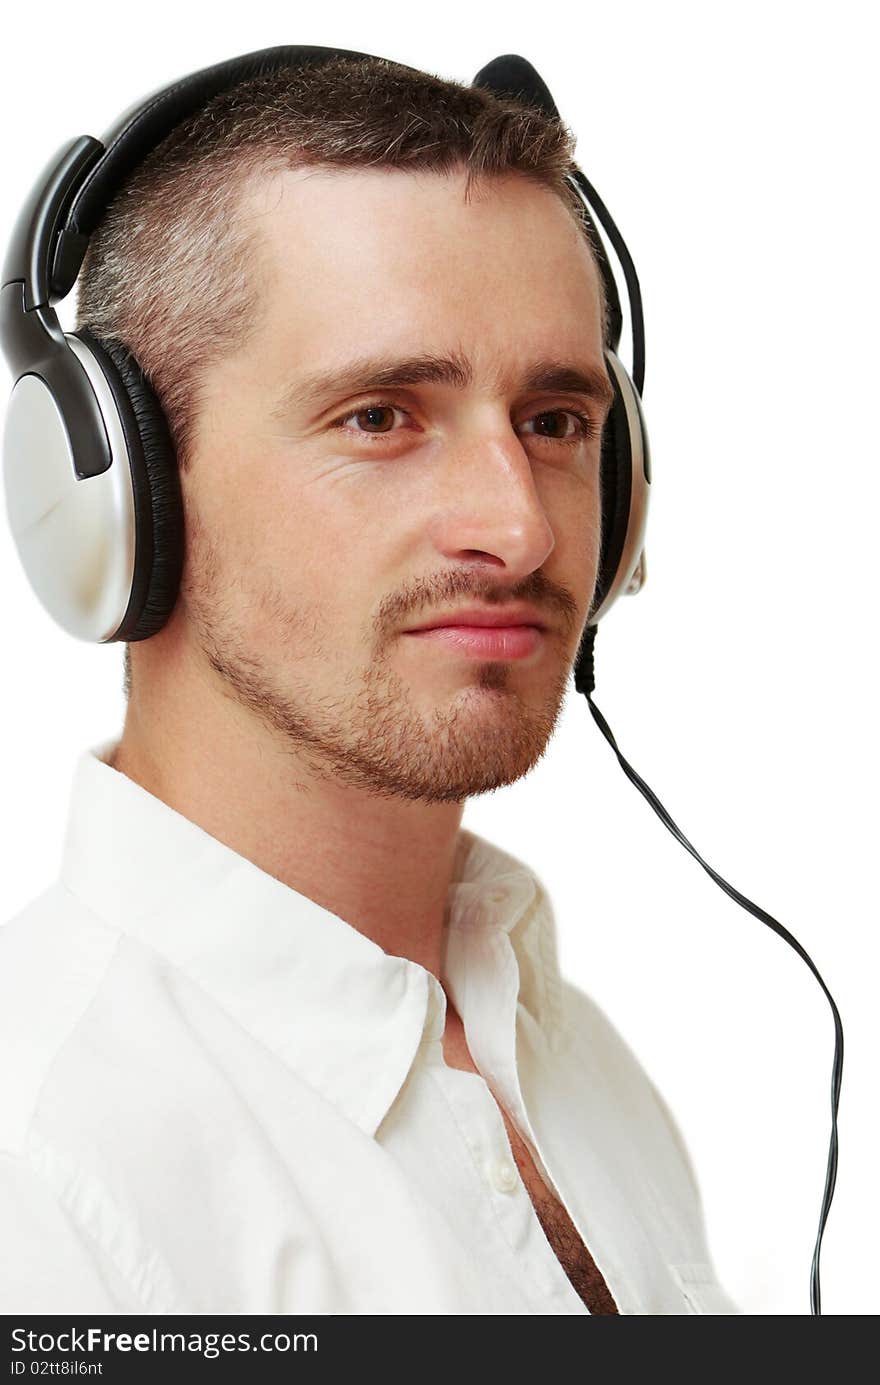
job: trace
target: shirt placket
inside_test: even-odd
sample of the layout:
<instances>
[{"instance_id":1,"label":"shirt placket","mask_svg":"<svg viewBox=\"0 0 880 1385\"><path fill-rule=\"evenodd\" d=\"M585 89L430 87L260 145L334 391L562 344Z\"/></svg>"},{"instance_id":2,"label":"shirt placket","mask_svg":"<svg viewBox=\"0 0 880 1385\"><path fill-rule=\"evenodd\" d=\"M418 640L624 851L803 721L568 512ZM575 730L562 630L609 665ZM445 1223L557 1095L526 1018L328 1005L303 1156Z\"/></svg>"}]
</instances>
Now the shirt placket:
<instances>
[{"instance_id":1,"label":"shirt placket","mask_svg":"<svg viewBox=\"0 0 880 1385\"><path fill-rule=\"evenodd\" d=\"M517 1277L535 1303L535 1313L589 1315L589 1310L574 1289L550 1246L518 1169L498 1102L484 1075L447 1066L442 1049L446 999L441 986L432 978L425 1056L427 1070L441 1088L470 1154L472 1163L494 1221L512 1254ZM497 1052L491 1055L490 1069L496 1090L512 1093L516 1113L510 1112L515 1124L530 1129L515 1075ZM492 968L497 983L509 986L511 979L508 967L499 967L497 957ZM494 942L482 937L480 945L502 950L510 944L502 932ZM481 1058L472 1052L475 1062L482 1067ZM511 998L508 994L502 998L508 1005Z\"/></svg>"}]
</instances>

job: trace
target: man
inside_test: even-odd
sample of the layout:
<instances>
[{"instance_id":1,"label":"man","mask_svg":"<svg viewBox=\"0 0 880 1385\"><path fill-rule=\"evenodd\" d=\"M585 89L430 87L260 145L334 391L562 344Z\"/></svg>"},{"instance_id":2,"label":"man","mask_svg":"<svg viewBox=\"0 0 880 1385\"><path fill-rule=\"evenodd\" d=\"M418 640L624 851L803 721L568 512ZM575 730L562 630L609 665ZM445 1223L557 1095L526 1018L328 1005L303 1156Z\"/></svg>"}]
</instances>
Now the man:
<instances>
[{"instance_id":1,"label":"man","mask_svg":"<svg viewBox=\"0 0 880 1385\"><path fill-rule=\"evenodd\" d=\"M600 547L599 441L611 394L603 357L604 302L593 254L561 186L572 137L535 111L379 61L256 80L218 98L147 159L92 240L79 287L79 323L125 343L150 377L171 424L182 480L187 547L179 599L165 627L127 649L125 728L79 759L59 880L0 932L4 1061L0 1179L3 1312L646 1314L738 1311L715 1281L694 1174L674 1121L644 1071L598 1007L558 973L552 906L532 869L461 825L466 799L516 781L539 761L554 730L594 590Z\"/></svg>"}]
</instances>

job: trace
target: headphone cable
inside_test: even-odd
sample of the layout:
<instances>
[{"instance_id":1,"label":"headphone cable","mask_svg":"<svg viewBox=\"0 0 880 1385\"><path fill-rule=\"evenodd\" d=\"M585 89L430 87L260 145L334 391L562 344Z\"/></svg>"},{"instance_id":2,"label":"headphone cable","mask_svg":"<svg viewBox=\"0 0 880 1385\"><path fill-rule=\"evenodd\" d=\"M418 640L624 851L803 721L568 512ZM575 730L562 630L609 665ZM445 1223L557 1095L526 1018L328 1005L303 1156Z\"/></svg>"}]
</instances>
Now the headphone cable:
<instances>
[{"instance_id":1,"label":"headphone cable","mask_svg":"<svg viewBox=\"0 0 880 1385\"><path fill-rule=\"evenodd\" d=\"M831 1006L835 1029L835 1043L831 1085L832 1124L824 1192L821 1208L818 1234L812 1258L810 1288L811 1315L821 1315L819 1267L821 1242L836 1183L838 1152L837 1120L842 1074L844 1043L842 1024L838 1009L821 975L806 951L788 930L759 906L750 901L720 876L700 855L679 829L653 791L624 758L607 723L590 696L595 687L594 672L594 648L597 625L591 625L584 633L575 668L575 688L586 697L594 719L605 737L611 745L625 774L644 796L670 831L724 891L740 905L773 930L794 948L815 975Z\"/></svg>"}]
</instances>

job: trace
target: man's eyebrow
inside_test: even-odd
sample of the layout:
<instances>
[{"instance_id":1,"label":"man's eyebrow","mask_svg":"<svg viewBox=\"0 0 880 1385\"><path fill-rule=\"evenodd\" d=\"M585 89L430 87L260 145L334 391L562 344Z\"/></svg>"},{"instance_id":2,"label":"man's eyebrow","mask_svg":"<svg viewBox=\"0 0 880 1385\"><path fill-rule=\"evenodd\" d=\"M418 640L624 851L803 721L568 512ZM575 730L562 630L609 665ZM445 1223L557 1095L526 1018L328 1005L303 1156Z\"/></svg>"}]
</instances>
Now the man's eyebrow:
<instances>
[{"instance_id":1,"label":"man's eyebrow","mask_svg":"<svg viewBox=\"0 0 880 1385\"><path fill-rule=\"evenodd\" d=\"M450 355L423 354L404 358L388 357L362 357L327 372L310 375L286 389L271 410L272 417L280 419L294 409L314 406L333 397L428 383L464 388L473 382L473 367L466 357L454 353ZM580 364L553 359L545 359L534 363L525 373L521 383L525 390L581 394L608 408L614 397L614 389L605 368L591 363Z\"/></svg>"}]
</instances>

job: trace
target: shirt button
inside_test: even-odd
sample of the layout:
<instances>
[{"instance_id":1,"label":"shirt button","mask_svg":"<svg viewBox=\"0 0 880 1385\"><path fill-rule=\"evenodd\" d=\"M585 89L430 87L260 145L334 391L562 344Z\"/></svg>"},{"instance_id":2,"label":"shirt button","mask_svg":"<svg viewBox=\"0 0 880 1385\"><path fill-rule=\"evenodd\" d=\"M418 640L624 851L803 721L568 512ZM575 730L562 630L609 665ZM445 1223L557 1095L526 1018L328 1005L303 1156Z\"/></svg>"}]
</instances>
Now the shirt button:
<instances>
[{"instance_id":1,"label":"shirt button","mask_svg":"<svg viewBox=\"0 0 880 1385\"><path fill-rule=\"evenodd\" d=\"M508 1193L514 1190L518 1182L518 1174L516 1169L508 1159L503 1158L497 1160L492 1167L492 1180L494 1185L499 1191Z\"/></svg>"}]
</instances>

